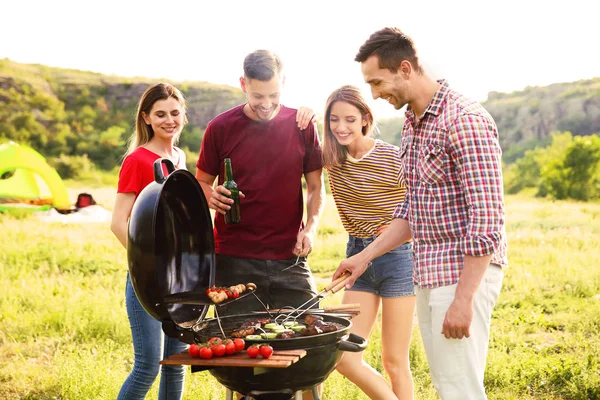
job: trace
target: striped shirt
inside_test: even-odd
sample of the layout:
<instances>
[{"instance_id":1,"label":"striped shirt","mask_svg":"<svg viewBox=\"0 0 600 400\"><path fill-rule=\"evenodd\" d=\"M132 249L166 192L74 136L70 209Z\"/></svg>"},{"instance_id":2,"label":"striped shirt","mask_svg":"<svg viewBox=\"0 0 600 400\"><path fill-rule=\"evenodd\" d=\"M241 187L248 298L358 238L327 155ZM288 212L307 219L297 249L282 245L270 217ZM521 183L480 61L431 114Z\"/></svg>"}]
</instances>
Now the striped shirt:
<instances>
[{"instance_id":1,"label":"striped shirt","mask_svg":"<svg viewBox=\"0 0 600 400\"><path fill-rule=\"evenodd\" d=\"M403 201L406 189L401 178L401 165L398 147L376 139L374 147L360 159L355 159L348 155L343 165L328 168L329 183L340 218L345 229L350 235L361 238L375 236L378 228L391 222L394 210L399 202Z\"/></svg>"},{"instance_id":2,"label":"striped shirt","mask_svg":"<svg viewBox=\"0 0 600 400\"><path fill-rule=\"evenodd\" d=\"M408 108L402 134L401 155L408 191L405 201L399 204L394 216L408 220L412 232L414 255L414 280L420 288L433 288L457 283L464 264L464 255L477 256L492 255L492 263L507 266L507 252L501 159L501 152L496 124L490 114L479 104L450 89L446 81L442 80L438 89L420 120L417 120L412 109Z\"/></svg>"}]
</instances>

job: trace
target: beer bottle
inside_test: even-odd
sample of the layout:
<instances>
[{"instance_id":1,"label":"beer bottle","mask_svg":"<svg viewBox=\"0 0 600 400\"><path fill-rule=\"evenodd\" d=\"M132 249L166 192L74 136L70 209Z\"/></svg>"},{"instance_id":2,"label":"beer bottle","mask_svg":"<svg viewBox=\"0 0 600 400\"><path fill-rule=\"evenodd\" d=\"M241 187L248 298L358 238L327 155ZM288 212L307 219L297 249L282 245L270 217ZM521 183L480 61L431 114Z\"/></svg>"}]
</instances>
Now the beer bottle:
<instances>
[{"instance_id":1,"label":"beer bottle","mask_svg":"<svg viewBox=\"0 0 600 400\"><path fill-rule=\"evenodd\" d=\"M230 198L234 200L234 204L230 204L231 209L227 210L224 218L226 224L236 224L240 223L241 219L240 210L240 203L239 190L233 176L232 167L230 158L225 158L224 161L225 172L225 176L223 186L231 192Z\"/></svg>"}]
</instances>

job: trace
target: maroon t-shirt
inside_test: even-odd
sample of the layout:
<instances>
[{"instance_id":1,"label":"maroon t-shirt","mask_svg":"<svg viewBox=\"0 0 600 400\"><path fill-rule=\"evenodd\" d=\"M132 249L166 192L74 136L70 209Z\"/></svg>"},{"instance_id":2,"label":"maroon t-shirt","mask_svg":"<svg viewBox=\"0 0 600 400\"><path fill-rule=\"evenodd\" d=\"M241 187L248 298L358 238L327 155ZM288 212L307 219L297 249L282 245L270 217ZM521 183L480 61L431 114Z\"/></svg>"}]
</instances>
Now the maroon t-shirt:
<instances>
[{"instance_id":1,"label":"maroon t-shirt","mask_svg":"<svg viewBox=\"0 0 600 400\"><path fill-rule=\"evenodd\" d=\"M246 116L241 105L219 115L209 123L203 137L197 167L207 174L218 176L219 185L223 183L223 158L231 158L234 177L239 189L247 196L240 201L241 224L225 224L223 216L217 212L215 219L215 253L236 257L272 260L292 258L297 235L303 224L302 175L322 168L321 148L315 125L311 124L304 130L298 129L295 117L297 110L282 106L278 115L270 121L255 121Z\"/></svg>"}]
</instances>

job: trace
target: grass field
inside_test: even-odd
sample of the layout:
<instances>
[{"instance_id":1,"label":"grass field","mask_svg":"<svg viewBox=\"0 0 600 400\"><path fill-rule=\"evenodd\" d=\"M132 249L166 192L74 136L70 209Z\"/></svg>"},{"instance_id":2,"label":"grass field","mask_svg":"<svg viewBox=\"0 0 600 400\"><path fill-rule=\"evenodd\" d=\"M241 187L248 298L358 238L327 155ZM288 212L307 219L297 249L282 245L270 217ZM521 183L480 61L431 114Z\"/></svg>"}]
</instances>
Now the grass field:
<instances>
[{"instance_id":1,"label":"grass field","mask_svg":"<svg viewBox=\"0 0 600 400\"><path fill-rule=\"evenodd\" d=\"M107 224L66 225L41 222L34 217L15 217L0 215L0 367L0 399L58 399L62 400L113 399L132 366L132 347L124 303L124 288L127 265L125 251L111 233ZM523 196L507 198L507 226L510 268L506 272L503 290L494 313L486 382L490 399L600 399L600 204L543 201ZM309 260L323 287L344 255L346 236L337 217L333 201L329 198L314 252ZM414 329L411 356L416 399L437 399L430 380L417 325ZM187 374L185 399L202 400L224 399L224 390L208 372ZM324 399L366 399L364 395L335 371L325 383ZM364 357L381 372L380 333L376 328ZM100 204L111 209L114 189L93 188L89 190ZM341 302L341 293L326 299L326 305ZM148 398L157 398L156 384ZM84 190L72 188L72 195Z\"/></svg>"}]
</instances>

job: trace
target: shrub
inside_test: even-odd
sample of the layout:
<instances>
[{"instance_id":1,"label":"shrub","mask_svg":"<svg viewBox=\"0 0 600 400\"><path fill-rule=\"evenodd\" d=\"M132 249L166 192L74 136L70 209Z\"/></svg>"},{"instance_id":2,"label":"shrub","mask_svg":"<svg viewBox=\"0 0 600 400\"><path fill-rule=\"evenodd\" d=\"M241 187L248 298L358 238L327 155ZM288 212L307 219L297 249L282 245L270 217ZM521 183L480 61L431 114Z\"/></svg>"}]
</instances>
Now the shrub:
<instances>
[{"instance_id":1,"label":"shrub","mask_svg":"<svg viewBox=\"0 0 600 400\"><path fill-rule=\"evenodd\" d=\"M61 178L66 179L77 179L90 174L95 168L94 164L91 161L86 154L78 156L71 156L62 154L58 157L49 159L48 161L50 165L56 169Z\"/></svg>"}]
</instances>

